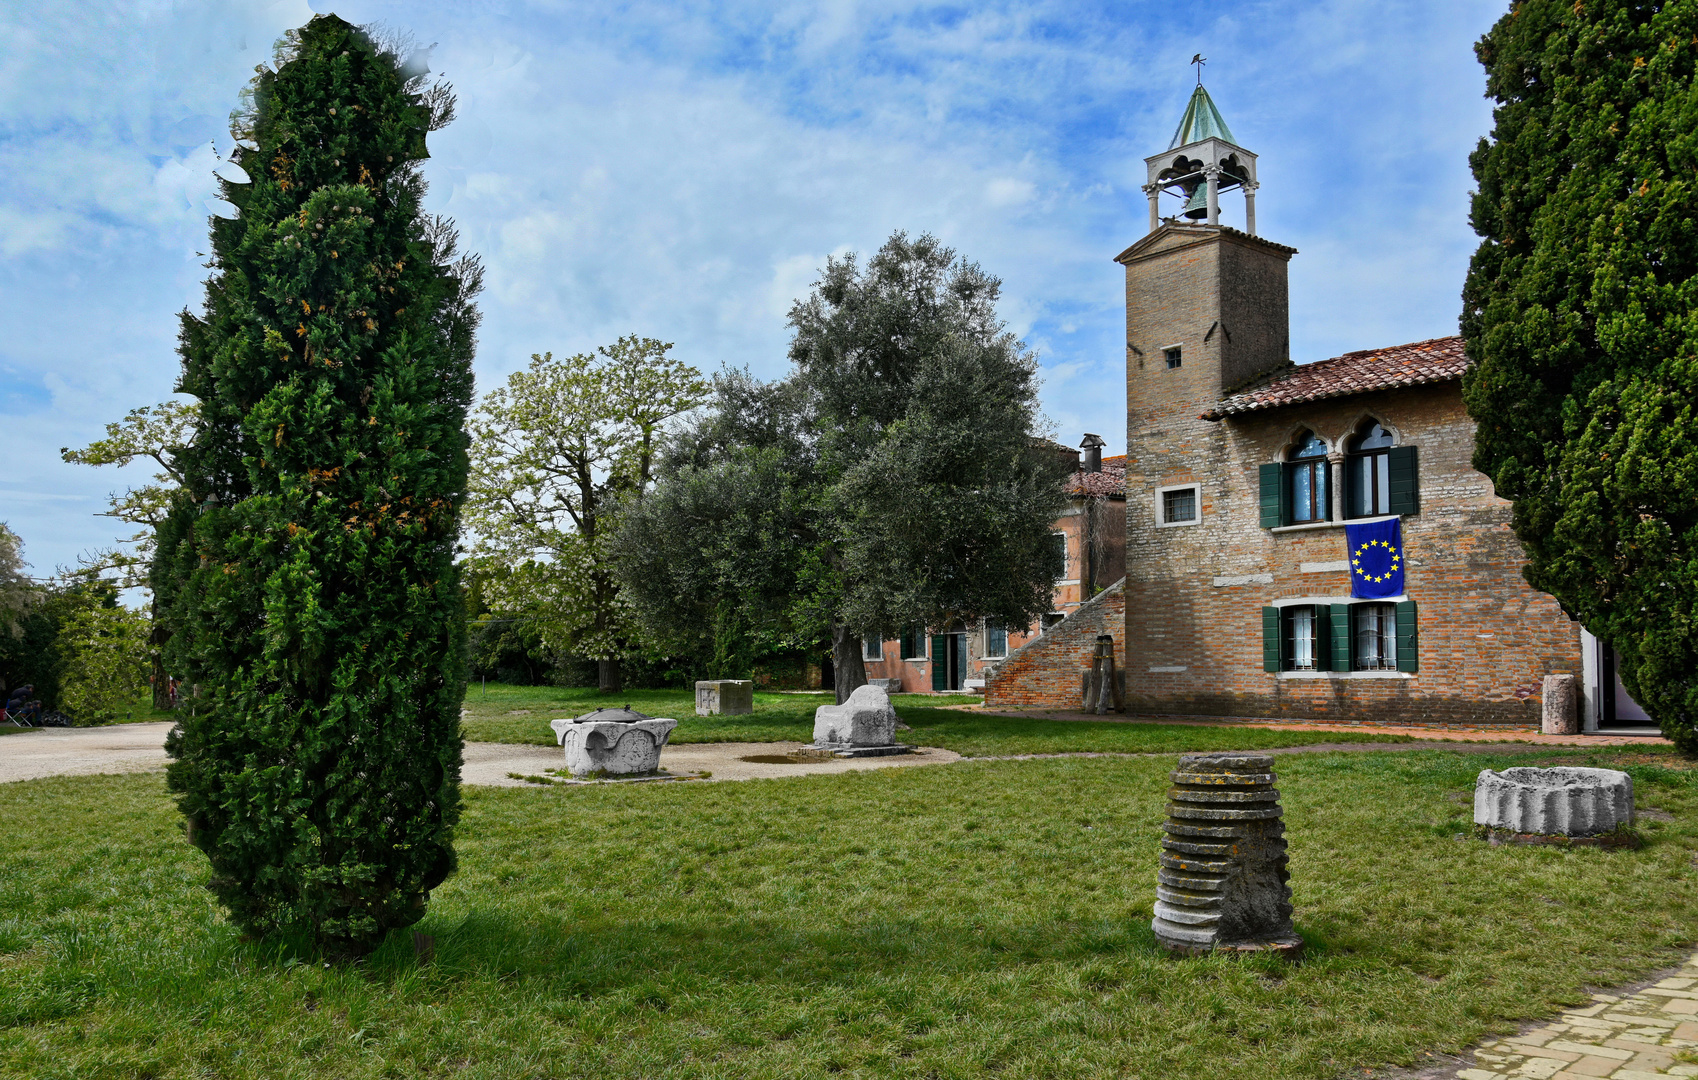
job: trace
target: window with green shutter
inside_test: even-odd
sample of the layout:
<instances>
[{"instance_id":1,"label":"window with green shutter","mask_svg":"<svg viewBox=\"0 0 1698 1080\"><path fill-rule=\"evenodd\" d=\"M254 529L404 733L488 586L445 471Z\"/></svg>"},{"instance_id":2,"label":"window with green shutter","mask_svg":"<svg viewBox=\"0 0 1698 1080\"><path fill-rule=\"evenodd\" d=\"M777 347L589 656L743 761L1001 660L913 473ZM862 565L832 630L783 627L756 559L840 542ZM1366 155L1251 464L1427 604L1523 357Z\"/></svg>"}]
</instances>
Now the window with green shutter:
<instances>
[{"instance_id":1,"label":"window with green shutter","mask_svg":"<svg viewBox=\"0 0 1698 1080\"><path fill-rule=\"evenodd\" d=\"M1398 446L1387 451L1388 465L1389 513L1403 515L1418 514L1420 509L1417 446Z\"/></svg>"},{"instance_id":2,"label":"window with green shutter","mask_svg":"<svg viewBox=\"0 0 1698 1080\"><path fill-rule=\"evenodd\" d=\"M1402 601L1395 605L1396 632L1397 640L1397 670L1401 672L1418 673L1418 626L1416 601Z\"/></svg>"},{"instance_id":3,"label":"window with green shutter","mask_svg":"<svg viewBox=\"0 0 1698 1080\"><path fill-rule=\"evenodd\" d=\"M1330 608L1330 633L1332 646L1330 652L1331 670L1339 672L1352 670L1351 657L1350 604L1332 604Z\"/></svg>"},{"instance_id":4,"label":"window with green shutter","mask_svg":"<svg viewBox=\"0 0 1698 1080\"><path fill-rule=\"evenodd\" d=\"M1259 491L1260 527L1267 529L1275 528L1288 523L1286 519L1284 467L1281 462L1261 464L1259 472Z\"/></svg>"},{"instance_id":5,"label":"window with green shutter","mask_svg":"<svg viewBox=\"0 0 1698 1080\"><path fill-rule=\"evenodd\" d=\"M1265 605L1262 609L1264 659L1264 671L1275 672L1282 670L1282 641L1280 608Z\"/></svg>"}]
</instances>

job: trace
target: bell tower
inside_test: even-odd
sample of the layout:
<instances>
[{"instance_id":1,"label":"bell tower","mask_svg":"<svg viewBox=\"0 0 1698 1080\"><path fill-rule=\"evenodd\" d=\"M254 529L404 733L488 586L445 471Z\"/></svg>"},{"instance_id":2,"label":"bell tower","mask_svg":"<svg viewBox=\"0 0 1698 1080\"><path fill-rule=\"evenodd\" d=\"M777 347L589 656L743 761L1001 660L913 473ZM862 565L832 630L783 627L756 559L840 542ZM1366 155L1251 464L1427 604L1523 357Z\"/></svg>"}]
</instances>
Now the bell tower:
<instances>
[{"instance_id":1,"label":"bell tower","mask_svg":"<svg viewBox=\"0 0 1698 1080\"><path fill-rule=\"evenodd\" d=\"M1149 199L1149 229L1152 233L1161 226L1160 198L1164 192L1178 197L1182 202L1175 217L1215 226L1220 224L1220 194L1237 188L1243 191L1245 202L1245 232L1255 236L1256 155L1239 145L1203 84L1199 80L1166 152L1146 158L1148 177L1143 189Z\"/></svg>"}]
</instances>

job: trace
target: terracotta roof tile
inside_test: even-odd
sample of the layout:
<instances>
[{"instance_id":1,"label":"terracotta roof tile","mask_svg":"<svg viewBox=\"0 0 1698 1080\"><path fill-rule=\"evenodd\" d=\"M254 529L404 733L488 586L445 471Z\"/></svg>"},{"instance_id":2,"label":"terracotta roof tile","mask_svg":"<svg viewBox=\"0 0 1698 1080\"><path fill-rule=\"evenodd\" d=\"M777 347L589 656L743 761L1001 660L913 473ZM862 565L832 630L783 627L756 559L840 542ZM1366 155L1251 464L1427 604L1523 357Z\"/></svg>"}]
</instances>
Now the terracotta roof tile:
<instances>
[{"instance_id":1,"label":"terracotta roof tile","mask_svg":"<svg viewBox=\"0 0 1698 1080\"><path fill-rule=\"evenodd\" d=\"M1215 421L1237 414L1393 388L1460 379L1467 366L1462 337L1444 337L1382 349L1351 352L1335 358L1283 369L1254 386L1220 400L1200 418Z\"/></svg>"},{"instance_id":2,"label":"terracotta roof tile","mask_svg":"<svg viewBox=\"0 0 1698 1080\"><path fill-rule=\"evenodd\" d=\"M1096 472L1077 471L1069 479L1067 487L1068 494L1077 497L1088 497L1125 496L1125 456L1119 456L1117 465L1110 465L1111 459L1104 459L1102 471Z\"/></svg>"}]
</instances>

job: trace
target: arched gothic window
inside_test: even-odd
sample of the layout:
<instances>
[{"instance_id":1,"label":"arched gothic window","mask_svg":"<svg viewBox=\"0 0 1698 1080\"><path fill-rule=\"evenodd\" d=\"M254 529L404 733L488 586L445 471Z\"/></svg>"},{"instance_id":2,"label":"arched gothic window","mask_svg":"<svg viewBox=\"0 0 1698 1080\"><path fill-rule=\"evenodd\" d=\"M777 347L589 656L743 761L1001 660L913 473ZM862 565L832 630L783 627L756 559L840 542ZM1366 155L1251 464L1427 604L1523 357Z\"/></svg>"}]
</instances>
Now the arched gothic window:
<instances>
[{"instance_id":1,"label":"arched gothic window","mask_svg":"<svg viewBox=\"0 0 1698 1080\"><path fill-rule=\"evenodd\" d=\"M1394 442L1392 435L1378 421L1370 421L1358 434L1346 443L1346 516L1361 517L1390 514L1391 510L1390 481L1390 452Z\"/></svg>"},{"instance_id":2,"label":"arched gothic window","mask_svg":"<svg viewBox=\"0 0 1698 1080\"><path fill-rule=\"evenodd\" d=\"M1291 514L1291 523L1301 523L1323 521L1328 519L1327 450L1326 443L1312 432L1304 431L1297 436L1295 448L1289 458L1288 470Z\"/></svg>"}]
</instances>

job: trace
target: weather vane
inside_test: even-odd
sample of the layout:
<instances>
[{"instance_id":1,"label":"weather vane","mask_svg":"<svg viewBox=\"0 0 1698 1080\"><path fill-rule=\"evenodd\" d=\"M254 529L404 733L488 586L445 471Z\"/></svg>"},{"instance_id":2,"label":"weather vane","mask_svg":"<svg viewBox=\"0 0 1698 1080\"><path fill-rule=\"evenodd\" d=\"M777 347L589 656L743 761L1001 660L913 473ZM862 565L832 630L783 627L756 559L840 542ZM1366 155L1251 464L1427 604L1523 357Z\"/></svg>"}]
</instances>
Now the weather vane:
<instances>
[{"instance_id":1,"label":"weather vane","mask_svg":"<svg viewBox=\"0 0 1698 1080\"><path fill-rule=\"evenodd\" d=\"M1207 62L1207 58L1200 53L1193 55L1191 63L1197 67L1197 84L1201 86L1201 68Z\"/></svg>"}]
</instances>

